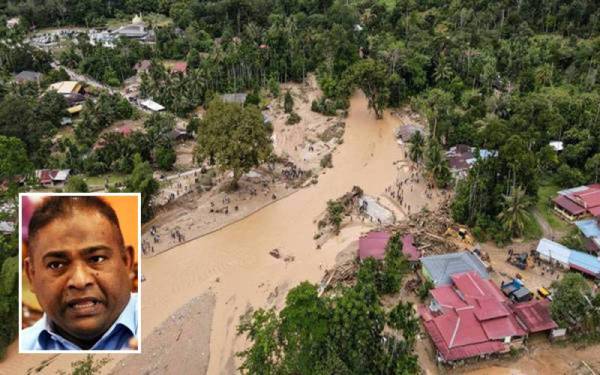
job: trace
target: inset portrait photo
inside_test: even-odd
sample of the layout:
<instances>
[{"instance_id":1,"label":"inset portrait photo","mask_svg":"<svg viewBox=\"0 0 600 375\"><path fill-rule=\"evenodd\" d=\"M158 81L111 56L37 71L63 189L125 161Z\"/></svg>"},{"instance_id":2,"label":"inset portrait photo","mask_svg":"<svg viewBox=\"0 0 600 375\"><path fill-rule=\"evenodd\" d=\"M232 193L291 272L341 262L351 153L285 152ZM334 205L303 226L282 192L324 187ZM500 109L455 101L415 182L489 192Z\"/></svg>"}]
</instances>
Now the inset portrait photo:
<instances>
[{"instance_id":1,"label":"inset portrait photo","mask_svg":"<svg viewBox=\"0 0 600 375\"><path fill-rule=\"evenodd\" d=\"M72 194L54 193L20 193L19 208L20 237L19 254L21 260L19 294L20 314L19 353L26 353L74 351L93 353L113 351L135 353L141 352L141 306L139 278L141 273L139 248L141 228L140 219L140 193L76 193Z\"/></svg>"}]
</instances>

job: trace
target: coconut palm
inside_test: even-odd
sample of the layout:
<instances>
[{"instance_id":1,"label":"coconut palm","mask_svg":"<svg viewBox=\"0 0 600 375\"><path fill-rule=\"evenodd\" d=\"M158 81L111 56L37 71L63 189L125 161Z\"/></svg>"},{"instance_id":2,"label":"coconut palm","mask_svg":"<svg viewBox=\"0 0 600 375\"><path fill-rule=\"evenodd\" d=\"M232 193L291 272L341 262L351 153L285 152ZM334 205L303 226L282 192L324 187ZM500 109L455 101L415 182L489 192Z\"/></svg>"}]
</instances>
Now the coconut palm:
<instances>
[{"instance_id":1,"label":"coconut palm","mask_svg":"<svg viewBox=\"0 0 600 375\"><path fill-rule=\"evenodd\" d=\"M435 139L431 139L428 144L426 155L426 167L431 179L436 186L443 188L447 187L451 180L451 175L448 162L442 151L440 144Z\"/></svg>"},{"instance_id":2,"label":"coconut palm","mask_svg":"<svg viewBox=\"0 0 600 375\"><path fill-rule=\"evenodd\" d=\"M520 186L512 189L510 195L503 195L504 199L504 204L505 206L502 212L498 214L498 218L501 222L505 230L507 230L511 235L518 236L523 234L524 229L528 214L527 210L530 203L527 198L523 189Z\"/></svg>"},{"instance_id":3,"label":"coconut palm","mask_svg":"<svg viewBox=\"0 0 600 375\"><path fill-rule=\"evenodd\" d=\"M409 154L411 161L418 162L422 159L424 151L424 141L423 137L420 132L415 132L411 137L409 141L410 143Z\"/></svg>"}]
</instances>

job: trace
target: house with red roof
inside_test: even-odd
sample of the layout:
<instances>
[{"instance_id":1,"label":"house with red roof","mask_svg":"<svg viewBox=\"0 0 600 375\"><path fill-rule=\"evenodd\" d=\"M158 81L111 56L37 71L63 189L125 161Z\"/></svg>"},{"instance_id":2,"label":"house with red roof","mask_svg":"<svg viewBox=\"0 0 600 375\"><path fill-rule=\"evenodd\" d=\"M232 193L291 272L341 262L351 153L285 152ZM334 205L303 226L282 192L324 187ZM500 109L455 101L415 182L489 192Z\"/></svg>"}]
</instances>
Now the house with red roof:
<instances>
[{"instance_id":1,"label":"house with red roof","mask_svg":"<svg viewBox=\"0 0 600 375\"><path fill-rule=\"evenodd\" d=\"M529 333L535 333L549 331L558 328L558 325L552 319L550 311L550 301L546 299L541 300L533 300L528 302L511 305L511 308L521 323L526 326Z\"/></svg>"},{"instance_id":2,"label":"house with red roof","mask_svg":"<svg viewBox=\"0 0 600 375\"><path fill-rule=\"evenodd\" d=\"M418 309L426 331L434 344L440 362L452 362L474 357L483 357L496 353L508 352L512 346L520 346L527 335L531 332L538 332L556 328L556 324L551 320L548 305L541 305L540 300L514 305L502 293L492 281L482 278L478 272L469 271L451 275L452 284L438 286L430 291L432 301L429 306L420 306Z\"/></svg>"},{"instance_id":3,"label":"house with red roof","mask_svg":"<svg viewBox=\"0 0 600 375\"><path fill-rule=\"evenodd\" d=\"M389 232L383 231L373 231L359 238L359 245L358 256L361 261L369 257L372 257L378 260L383 260L385 256L385 252L387 244L391 236Z\"/></svg>"},{"instance_id":4,"label":"house with red roof","mask_svg":"<svg viewBox=\"0 0 600 375\"><path fill-rule=\"evenodd\" d=\"M559 191L557 196L553 200L555 210L564 217L571 221L585 217L591 216L600 219L600 184L590 184L592 185L581 186L574 188Z\"/></svg>"},{"instance_id":5,"label":"house with red roof","mask_svg":"<svg viewBox=\"0 0 600 375\"><path fill-rule=\"evenodd\" d=\"M70 169L61 170L55 169L43 169L35 171L35 175L38 180L42 185L47 186L59 186L63 185L69 177L70 173Z\"/></svg>"},{"instance_id":6,"label":"house with red roof","mask_svg":"<svg viewBox=\"0 0 600 375\"><path fill-rule=\"evenodd\" d=\"M418 262L421 257L421 253L419 249L414 245L414 238L412 234L405 234L402 238L402 251L404 255L408 260L410 262Z\"/></svg>"},{"instance_id":7,"label":"house with red roof","mask_svg":"<svg viewBox=\"0 0 600 375\"><path fill-rule=\"evenodd\" d=\"M187 70L187 62L183 61L178 61L173 63L170 69L171 73L178 73L185 74Z\"/></svg>"}]
</instances>

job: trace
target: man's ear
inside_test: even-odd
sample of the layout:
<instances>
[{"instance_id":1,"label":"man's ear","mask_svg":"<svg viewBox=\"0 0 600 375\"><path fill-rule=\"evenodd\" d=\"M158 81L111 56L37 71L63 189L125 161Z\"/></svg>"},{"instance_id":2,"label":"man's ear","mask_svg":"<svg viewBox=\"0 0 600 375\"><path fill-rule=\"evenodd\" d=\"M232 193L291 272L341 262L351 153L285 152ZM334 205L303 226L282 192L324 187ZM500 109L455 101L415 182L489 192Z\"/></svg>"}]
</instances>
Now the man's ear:
<instances>
[{"instance_id":1,"label":"man's ear","mask_svg":"<svg viewBox=\"0 0 600 375\"><path fill-rule=\"evenodd\" d=\"M24 259L24 266L27 278L29 282L31 292L32 291L35 295L35 290L33 280L34 272L32 258L29 256Z\"/></svg>"},{"instance_id":2,"label":"man's ear","mask_svg":"<svg viewBox=\"0 0 600 375\"><path fill-rule=\"evenodd\" d=\"M123 260L128 271L132 271L133 270L134 260L134 250L132 246L126 246L123 252L122 251Z\"/></svg>"}]
</instances>

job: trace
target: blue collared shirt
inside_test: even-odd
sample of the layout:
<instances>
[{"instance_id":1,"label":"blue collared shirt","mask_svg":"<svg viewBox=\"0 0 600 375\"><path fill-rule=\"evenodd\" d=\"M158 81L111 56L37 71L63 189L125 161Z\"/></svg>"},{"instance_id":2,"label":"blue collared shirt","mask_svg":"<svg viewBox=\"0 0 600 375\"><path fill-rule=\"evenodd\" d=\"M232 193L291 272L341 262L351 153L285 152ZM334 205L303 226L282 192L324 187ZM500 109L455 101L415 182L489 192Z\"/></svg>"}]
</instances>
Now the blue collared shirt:
<instances>
[{"instance_id":1,"label":"blue collared shirt","mask_svg":"<svg viewBox=\"0 0 600 375\"><path fill-rule=\"evenodd\" d=\"M88 350L131 350L128 344L130 339L134 336L139 339L138 308L137 304L138 298L137 293L132 293L128 303L116 321L94 345ZM20 339L20 346L21 350L29 351L44 350L83 350L75 344L67 340L53 331L46 314L32 326L22 331Z\"/></svg>"}]
</instances>

